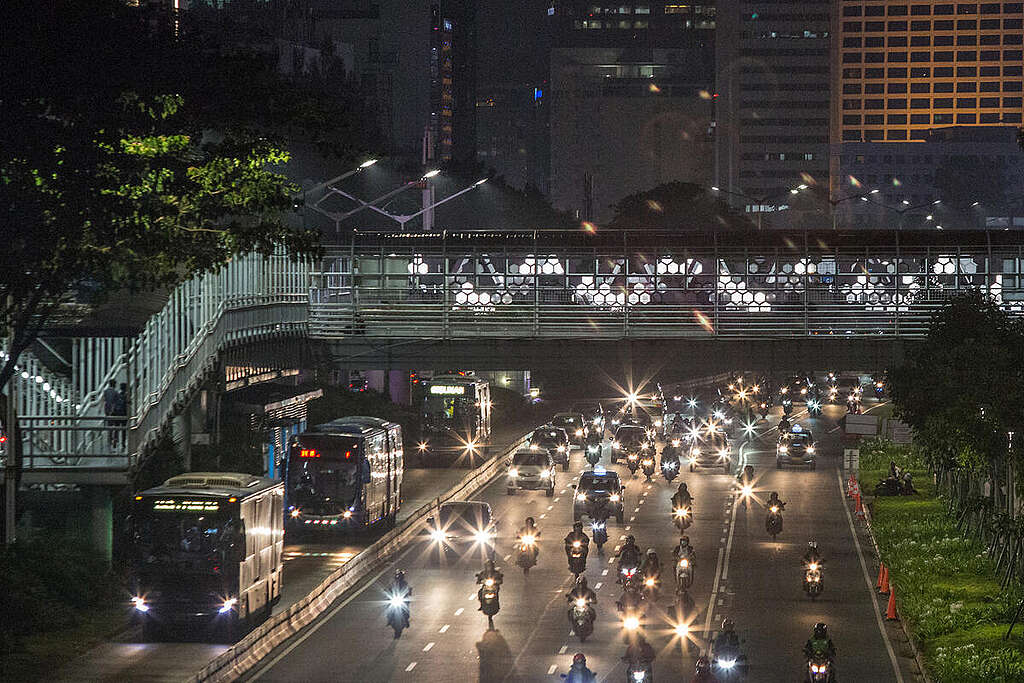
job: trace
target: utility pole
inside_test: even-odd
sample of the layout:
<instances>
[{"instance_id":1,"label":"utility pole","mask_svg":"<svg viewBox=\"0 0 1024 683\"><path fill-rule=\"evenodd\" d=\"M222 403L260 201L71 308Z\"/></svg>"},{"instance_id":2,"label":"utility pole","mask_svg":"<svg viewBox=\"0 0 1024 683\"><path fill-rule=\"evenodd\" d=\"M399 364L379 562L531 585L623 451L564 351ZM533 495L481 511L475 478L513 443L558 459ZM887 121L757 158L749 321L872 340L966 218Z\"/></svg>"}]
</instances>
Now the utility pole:
<instances>
[{"instance_id":1,"label":"utility pole","mask_svg":"<svg viewBox=\"0 0 1024 683\"><path fill-rule=\"evenodd\" d=\"M16 497L18 482L20 450L17 446L18 435L16 426L17 412L16 404L17 396L18 373L13 373L8 381L7 388L7 399L4 429L6 440L4 472L5 476L4 507L4 546L12 545L16 539ZM15 346L15 330L13 320L10 326L7 347L9 356L13 359ZM13 295L9 295L9 310L13 310Z\"/></svg>"}]
</instances>

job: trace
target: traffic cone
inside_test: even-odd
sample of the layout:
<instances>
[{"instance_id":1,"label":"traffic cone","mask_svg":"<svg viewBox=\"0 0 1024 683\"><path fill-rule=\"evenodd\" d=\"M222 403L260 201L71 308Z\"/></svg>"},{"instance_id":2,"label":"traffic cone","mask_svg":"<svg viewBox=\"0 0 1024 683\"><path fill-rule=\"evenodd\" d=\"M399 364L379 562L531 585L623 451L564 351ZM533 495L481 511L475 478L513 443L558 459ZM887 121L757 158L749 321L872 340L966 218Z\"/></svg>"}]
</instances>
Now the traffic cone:
<instances>
[{"instance_id":1,"label":"traffic cone","mask_svg":"<svg viewBox=\"0 0 1024 683\"><path fill-rule=\"evenodd\" d=\"M889 596L886 617L887 620L897 620L895 597L896 592L894 585L890 584L889 587Z\"/></svg>"},{"instance_id":2,"label":"traffic cone","mask_svg":"<svg viewBox=\"0 0 1024 683\"><path fill-rule=\"evenodd\" d=\"M889 572L888 568L883 565L883 569L882 573L881 582L879 589L880 594L888 594L890 591L889 576Z\"/></svg>"},{"instance_id":3,"label":"traffic cone","mask_svg":"<svg viewBox=\"0 0 1024 683\"><path fill-rule=\"evenodd\" d=\"M866 518L864 510L862 504L861 497L859 491L855 495L856 506L855 509L855 517L859 520L865 520Z\"/></svg>"},{"instance_id":4,"label":"traffic cone","mask_svg":"<svg viewBox=\"0 0 1024 683\"><path fill-rule=\"evenodd\" d=\"M884 563L880 563L880 565L876 582L876 590L880 593L882 593L884 573L885 571L885 567Z\"/></svg>"},{"instance_id":5,"label":"traffic cone","mask_svg":"<svg viewBox=\"0 0 1024 683\"><path fill-rule=\"evenodd\" d=\"M852 498L855 484L855 480L852 474L848 477L847 488L847 496Z\"/></svg>"}]
</instances>

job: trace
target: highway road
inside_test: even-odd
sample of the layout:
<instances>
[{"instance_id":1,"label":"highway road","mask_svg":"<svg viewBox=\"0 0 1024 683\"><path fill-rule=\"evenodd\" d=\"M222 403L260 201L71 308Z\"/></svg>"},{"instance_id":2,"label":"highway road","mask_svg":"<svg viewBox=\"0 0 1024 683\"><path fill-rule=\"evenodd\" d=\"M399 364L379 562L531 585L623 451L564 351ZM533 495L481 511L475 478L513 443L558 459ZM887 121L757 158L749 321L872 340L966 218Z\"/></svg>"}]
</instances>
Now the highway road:
<instances>
[{"instance_id":1,"label":"highway road","mask_svg":"<svg viewBox=\"0 0 1024 683\"><path fill-rule=\"evenodd\" d=\"M620 594L611 552L590 554L586 574L598 597L596 631L583 645L570 633L564 596L572 583L560 541L572 524L570 483L584 468L582 453L575 451L570 472L561 473L553 500L540 492L523 492L508 497L500 477L475 496L491 504L499 521L498 562L505 575L494 631L478 609L474 574L482 568L482 550L471 551L455 562L442 563L430 541L414 545L300 635L274 652L247 678L267 682L316 681L550 681L569 668L574 652L583 652L600 680L625 680L623 631L614 605ZM777 470L774 464L775 416L759 425L759 435L742 450L759 475L755 494L762 502L773 489L787 502L784 533L773 543L764 530L764 509L757 504L745 509L735 503L732 477L716 472L683 473L695 498L695 524L687 531L697 551L692 636L684 641L672 631L677 622L670 589L650 612L646 635L658 653L654 666L654 680L690 680L695 659L724 616L734 619L750 662L749 681L803 681L801 648L816 621L827 621L838 650L838 678L847 681L913 681L912 662L889 644L865 563L841 484L842 446L836 423L843 409L831 405L820 419L800 419L817 437L820 455L817 470ZM659 476L650 484L615 465L626 483L627 514L623 524L609 523L610 547L632 533L642 547L654 547L664 560L679 537L669 517L672 486ZM385 622L384 589L396 567L404 568L414 593L410 628L396 641ZM539 563L525 578L510 556L515 531L527 515L535 517L542 531ZM824 594L814 603L803 594L800 558L809 540L816 540L825 555Z\"/></svg>"}]
</instances>

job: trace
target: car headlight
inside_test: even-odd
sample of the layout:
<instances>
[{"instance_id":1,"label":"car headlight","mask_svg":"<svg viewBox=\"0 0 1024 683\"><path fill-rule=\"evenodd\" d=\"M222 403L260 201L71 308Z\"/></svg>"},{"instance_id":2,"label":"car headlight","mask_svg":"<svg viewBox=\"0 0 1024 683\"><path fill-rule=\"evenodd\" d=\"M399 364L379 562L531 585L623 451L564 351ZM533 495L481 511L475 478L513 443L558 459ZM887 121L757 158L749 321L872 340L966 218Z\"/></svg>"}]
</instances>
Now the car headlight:
<instances>
[{"instance_id":1,"label":"car headlight","mask_svg":"<svg viewBox=\"0 0 1024 683\"><path fill-rule=\"evenodd\" d=\"M517 468L513 467L508 470L508 474L509 476L514 478L518 476L518 472Z\"/></svg>"},{"instance_id":2,"label":"car headlight","mask_svg":"<svg viewBox=\"0 0 1024 683\"><path fill-rule=\"evenodd\" d=\"M609 498L611 502L619 502L620 498L620 494L611 494Z\"/></svg>"},{"instance_id":3,"label":"car headlight","mask_svg":"<svg viewBox=\"0 0 1024 683\"><path fill-rule=\"evenodd\" d=\"M491 541L494 537L494 533L484 530L478 531L474 534L475 540L479 543L487 543Z\"/></svg>"},{"instance_id":4,"label":"car headlight","mask_svg":"<svg viewBox=\"0 0 1024 683\"><path fill-rule=\"evenodd\" d=\"M653 460L651 459L644 459L641 463L645 466L649 466L653 465Z\"/></svg>"},{"instance_id":5,"label":"car headlight","mask_svg":"<svg viewBox=\"0 0 1024 683\"><path fill-rule=\"evenodd\" d=\"M351 510L348 510L344 511L343 516L346 520L352 517L352 512Z\"/></svg>"},{"instance_id":6,"label":"car headlight","mask_svg":"<svg viewBox=\"0 0 1024 683\"><path fill-rule=\"evenodd\" d=\"M673 439L671 443L673 447L678 448L680 445L680 440L678 439Z\"/></svg>"},{"instance_id":7,"label":"car headlight","mask_svg":"<svg viewBox=\"0 0 1024 683\"><path fill-rule=\"evenodd\" d=\"M691 456L695 457L699 457L701 455L701 451L699 448L695 448L691 450Z\"/></svg>"},{"instance_id":8,"label":"car headlight","mask_svg":"<svg viewBox=\"0 0 1024 683\"><path fill-rule=\"evenodd\" d=\"M559 445L556 450L560 453L564 453L566 449L565 450L565 446L561 445Z\"/></svg>"},{"instance_id":9,"label":"car headlight","mask_svg":"<svg viewBox=\"0 0 1024 683\"><path fill-rule=\"evenodd\" d=\"M635 630L639 628L639 619L636 617L626 617L623 622L623 626L628 630ZM641 674L640 678L635 680L643 680L643 672L636 672Z\"/></svg>"},{"instance_id":10,"label":"car headlight","mask_svg":"<svg viewBox=\"0 0 1024 683\"><path fill-rule=\"evenodd\" d=\"M728 459L729 457L729 451L726 449L720 449L718 453L719 458L722 459Z\"/></svg>"},{"instance_id":11,"label":"car headlight","mask_svg":"<svg viewBox=\"0 0 1024 683\"><path fill-rule=\"evenodd\" d=\"M640 445L642 449L646 449L650 447L650 446L649 442L644 442Z\"/></svg>"},{"instance_id":12,"label":"car headlight","mask_svg":"<svg viewBox=\"0 0 1024 683\"><path fill-rule=\"evenodd\" d=\"M780 447L779 445L779 452L784 453L788 453L789 448L785 445L781 445Z\"/></svg>"},{"instance_id":13,"label":"car headlight","mask_svg":"<svg viewBox=\"0 0 1024 683\"><path fill-rule=\"evenodd\" d=\"M551 475L551 471L548 469L543 469L545 470L541 470L540 475L541 478L547 478Z\"/></svg>"},{"instance_id":14,"label":"car headlight","mask_svg":"<svg viewBox=\"0 0 1024 683\"><path fill-rule=\"evenodd\" d=\"M817 451L816 450L814 446L808 446L805 451L809 454L813 454Z\"/></svg>"},{"instance_id":15,"label":"car headlight","mask_svg":"<svg viewBox=\"0 0 1024 683\"><path fill-rule=\"evenodd\" d=\"M149 610L149 606L146 603L143 597L136 596L131 598L132 605L137 611L145 613Z\"/></svg>"},{"instance_id":16,"label":"car headlight","mask_svg":"<svg viewBox=\"0 0 1024 683\"><path fill-rule=\"evenodd\" d=\"M662 420L659 419L654 421L654 426L659 428L663 425Z\"/></svg>"},{"instance_id":17,"label":"car headlight","mask_svg":"<svg viewBox=\"0 0 1024 683\"><path fill-rule=\"evenodd\" d=\"M229 598L224 601L223 605L219 608L219 613L225 613L233 609L237 603L237 598Z\"/></svg>"},{"instance_id":18,"label":"car headlight","mask_svg":"<svg viewBox=\"0 0 1024 683\"><path fill-rule=\"evenodd\" d=\"M430 535L433 540L437 542L441 542L445 540L447 536L443 530L439 529L433 529L430 531Z\"/></svg>"},{"instance_id":19,"label":"car headlight","mask_svg":"<svg viewBox=\"0 0 1024 683\"><path fill-rule=\"evenodd\" d=\"M576 500L581 501L585 501L587 497L585 493L578 493L576 497Z\"/></svg>"}]
</instances>

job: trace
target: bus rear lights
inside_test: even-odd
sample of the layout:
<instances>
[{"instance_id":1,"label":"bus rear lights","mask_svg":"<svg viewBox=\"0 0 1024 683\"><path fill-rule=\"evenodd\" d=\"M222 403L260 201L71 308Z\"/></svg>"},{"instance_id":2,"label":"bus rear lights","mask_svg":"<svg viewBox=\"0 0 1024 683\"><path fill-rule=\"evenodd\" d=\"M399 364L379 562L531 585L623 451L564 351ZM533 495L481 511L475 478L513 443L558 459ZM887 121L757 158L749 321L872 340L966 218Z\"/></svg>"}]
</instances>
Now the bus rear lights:
<instances>
[{"instance_id":1,"label":"bus rear lights","mask_svg":"<svg viewBox=\"0 0 1024 683\"><path fill-rule=\"evenodd\" d=\"M237 604L237 598L230 598L225 600L219 611L220 614L226 613L232 610Z\"/></svg>"},{"instance_id":2,"label":"bus rear lights","mask_svg":"<svg viewBox=\"0 0 1024 683\"><path fill-rule=\"evenodd\" d=\"M131 599L132 604L135 609L140 612L144 613L148 611L149 607L146 603L143 597L136 596Z\"/></svg>"}]
</instances>

